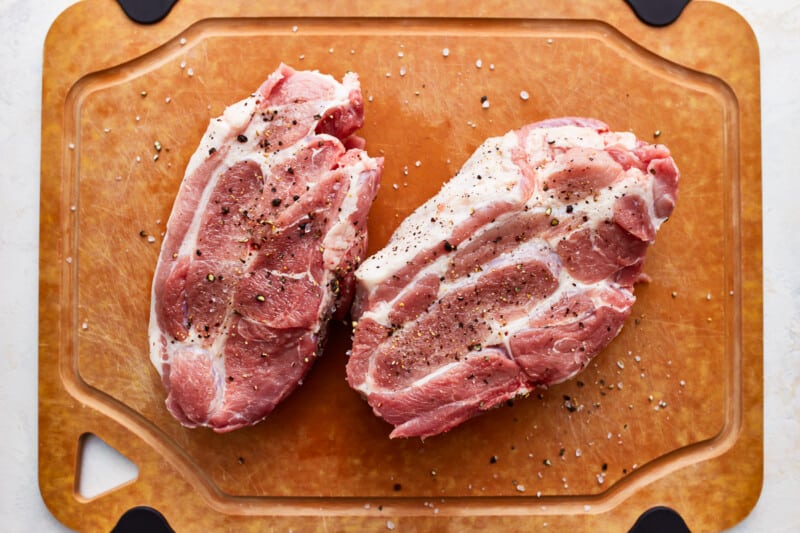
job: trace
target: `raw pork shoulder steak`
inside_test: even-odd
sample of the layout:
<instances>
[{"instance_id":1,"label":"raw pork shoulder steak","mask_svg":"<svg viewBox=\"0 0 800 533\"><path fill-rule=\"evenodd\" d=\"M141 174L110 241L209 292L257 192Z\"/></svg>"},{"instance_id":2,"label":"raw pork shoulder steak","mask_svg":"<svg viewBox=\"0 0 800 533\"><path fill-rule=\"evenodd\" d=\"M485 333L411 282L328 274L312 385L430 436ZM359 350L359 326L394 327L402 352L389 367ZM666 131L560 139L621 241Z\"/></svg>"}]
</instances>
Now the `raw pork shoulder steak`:
<instances>
[{"instance_id":1,"label":"raw pork shoulder steak","mask_svg":"<svg viewBox=\"0 0 800 533\"><path fill-rule=\"evenodd\" d=\"M329 318L348 310L352 294L353 273L366 249L366 216L378 188L383 160L370 158L363 149L363 140L352 135L363 124L363 104L357 75L348 73L341 82L315 72L298 72L282 64L251 96L227 108L222 116L212 120L198 149L190 160L169 220L153 282L150 325L151 358L168 392L166 406L185 427L208 426L221 433L261 421L300 383L320 352Z\"/></svg>"},{"instance_id":2,"label":"raw pork shoulder steak","mask_svg":"<svg viewBox=\"0 0 800 533\"><path fill-rule=\"evenodd\" d=\"M634 303L633 284L641 278L645 251L654 240L656 231L674 209L679 173L666 147L639 142L632 133L611 133L606 125L593 119L565 118L536 123L483 143L452 180L401 224L385 248L366 260L357 271L354 342L347 368L348 384L364 395L376 414L395 426L392 437L430 436L450 429L477 414L536 387L558 383L576 374L618 334Z\"/></svg>"}]
</instances>

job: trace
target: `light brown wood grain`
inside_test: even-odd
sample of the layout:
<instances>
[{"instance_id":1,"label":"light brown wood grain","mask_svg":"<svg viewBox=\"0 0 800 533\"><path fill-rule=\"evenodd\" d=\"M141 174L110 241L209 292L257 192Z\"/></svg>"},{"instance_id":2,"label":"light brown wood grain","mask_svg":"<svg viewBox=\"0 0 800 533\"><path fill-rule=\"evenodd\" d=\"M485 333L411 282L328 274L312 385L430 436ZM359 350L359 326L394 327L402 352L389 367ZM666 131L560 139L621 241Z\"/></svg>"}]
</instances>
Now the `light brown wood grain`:
<instances>
[{"instance_id":1,"label":"light brown wood grain","mask_svg":"<svg viewBox=\"0 0 800 533\"><path fill-rule=\"evenodd\" d=\"M714 531L734 525L750 511L760 493L762 462L762 320L759 68L756 40L744 20L728 8L702 0L692 1L676 24L658 30L641 24L622 1L487 2L460 8L445 2L262 2L181 0L165 20L153 26L135 26L112 1L88 0L69 9L52 26L44 49L40 274L40 484L46 503L62 523L82 531L108 531L127 508L146 504L161 510L176 530L383 530L388 519L401 531L468 530L534 530L546 522L559 530L610 527L626 531L646 508L665 504L679 511L693 531ZM182 428L165 412L162 386L148 359L147 329L150 283L165 225L186 164L211 118L251 92L282 61L298 69L317 69L340 78L349 69L359 73L366 102L365 136L369 152L387 158L383 184L370 218L370 250L381 248L401 219L438 190L484 139L544 118L565 115L593 116L648 141L668 144L682 173L678 206L649 252L645 269L653 282L637 287L638 300L621 335L577 378L471 420L447 434L425 440L388 440L389 429L343 381L350 328L335 323L325 353L301 387L260 425L224 435ZM137 481L88 502L76 495L78 439L93 432L139 465Z\"/></svg>"}]
</instances>

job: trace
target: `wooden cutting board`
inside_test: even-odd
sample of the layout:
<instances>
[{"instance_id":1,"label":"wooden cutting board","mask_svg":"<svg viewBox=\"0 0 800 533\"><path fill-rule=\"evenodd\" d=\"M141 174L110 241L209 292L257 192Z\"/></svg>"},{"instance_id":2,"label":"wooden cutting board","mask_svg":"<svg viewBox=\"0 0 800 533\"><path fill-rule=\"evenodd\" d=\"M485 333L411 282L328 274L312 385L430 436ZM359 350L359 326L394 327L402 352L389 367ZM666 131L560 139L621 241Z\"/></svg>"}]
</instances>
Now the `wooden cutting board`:
<instances>
[{"instance_id":1,"label":"wooden cutting board","mask_svg":"<svg viewBox=\"0 0 800 533\"><path fill-rule=\"evenodd\" d=\"M694 532L731 527L753 509L762 482L762 274L759 68L757 42L746 21L728 8L703 0L692 1L675 24L659 29L645 26L621 0L486 1L467 5L441 1L271 2L180 0L164 21L148 27L132 23L112 0L87 0L68 9L51 27L44 48L40 273L39 472L43 499L61 522L80 531L109 531L125 510L140 504L158 508L177 531L214 530L248 531L477 530L627 530L644 510L661 504L679 511ZM181 428L164 410L164 392L148 358L147 329L150 285L166 221L184 169L211 117L250 93L282 60L298 69L317 69L340 78L347 69L359 72L366 101L365 136L370 153L387 158L383 184L370 218L371 251L381 248L401 219L438 190L484 139L544 118L567 115L590 116L670 147L682 173L678 206L648 255L646 269L653 282L639 286L633 314L620 336L578 378L472 420L446 434L425 440L388 440L389 429L343 381L350 329L335 323L325 354L300 388L260 425L224 435ZM81 437L92 432L132 460L140 468L137 480L87 501L76 489Z\"/></svg>"}]
</instances>

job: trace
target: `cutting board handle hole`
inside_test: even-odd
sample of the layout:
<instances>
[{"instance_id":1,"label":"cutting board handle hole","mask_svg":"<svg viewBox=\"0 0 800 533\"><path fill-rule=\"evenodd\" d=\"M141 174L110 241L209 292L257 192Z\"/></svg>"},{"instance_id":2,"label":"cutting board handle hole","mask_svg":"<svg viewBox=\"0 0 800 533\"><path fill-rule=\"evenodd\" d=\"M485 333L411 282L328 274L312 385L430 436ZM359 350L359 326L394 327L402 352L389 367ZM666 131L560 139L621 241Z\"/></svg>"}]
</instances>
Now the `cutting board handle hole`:
<instances>
[{"instance_id":1,"label":"cutting board handle hole","mask_svg":"<svg viewBox=\"0 0 800 533\"><path fill-rule=\"evenodd\" d=\"M75 493L79 500L88 501L135 481L138 477L139 470L135 464L122 454L93 433L84 433L79 437L75 482Z\"/></svg>"}]
</instances>

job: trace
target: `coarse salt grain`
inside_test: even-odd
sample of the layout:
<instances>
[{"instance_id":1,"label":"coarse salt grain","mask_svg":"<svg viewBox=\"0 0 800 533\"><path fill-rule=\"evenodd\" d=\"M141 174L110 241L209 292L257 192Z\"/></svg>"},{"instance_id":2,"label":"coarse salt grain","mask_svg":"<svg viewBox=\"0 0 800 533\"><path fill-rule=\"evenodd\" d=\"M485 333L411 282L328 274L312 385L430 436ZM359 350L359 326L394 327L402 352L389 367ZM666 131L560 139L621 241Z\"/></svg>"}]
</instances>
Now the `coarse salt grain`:
<instances>
[{"instance_id":1,"label":"coarse salt grain","mask_svg":"<svg viewBox=\"0 0 800 533\"><path fill-rule=\"evenodd\" d=\"M421 165L421 160L420 162L419 160L415 162L415 166L418 167L422 166Z\"/></svg>"},{"instance_id":2,"label":"coarse salt grain","mask_svg":"<svg viewBox=\"0 0 800 533\"><path fill-rule=\"evenodd\" d=\"M181 69L184 69L186 67L186 63L185 61L181 61L180 65L179 65Z\"/></svg>"},{"instance_id":3,"label":"coarse salt grain","mask_svg":"<svg viewBox=\"0 0 800 533\"><path fill-rule=\"evenodd\" d=\"M624 363L620 360L618 360L616 364L617 364L618 368L623 369L624 369Z\"/></svg>"},{"instance_id":4,"label":"coarse salt grain","mask_svg":"<svg viewBox=\"0 0 800 533\"><path fill-rule=\"evenodd\" d=\"M192 76L194 75L194 71L193 68L189 68L187 71L187 75L191 77Z\"/></svg>"},{"instance_id":5,"label":"coarse salt grain","mask_svg":"<svg viewBox=\"0 0 800 533\"><path fill-rule=\"evenodd\" d=\"M82 330L87 330L88 328L88 324L87 322L83 322L81 325Z\"/></svg>"},{"instance_id":6,"label":"coarse salt grain","mask_svg":"<svg viewBox=\"0 0 800 533\"><path fill-rule=\"evenodd\" d=\"M182 46L186 44L187 42L186 38L184 37L183 37L179 40L179 44Z\"/></svg>"},{"instance_id":7,"label":"coarse salt grain","mask_svg":"<svg viewBox=\"0 0 800 533\"><path fill-rule=\"evenodd\" d=\"M293 26L292 27L292 32L296 32L298 31L298 27L299 26L295 25Z\"/></svg>"},{"instance_id":8,"label":"coarse salt grain","mask_svg":"<svg viewBox=\"0 0 800 533\"><path fill-rule=\"evenodd\" d=\"M394 190L398 190L399 188L398 184L396 183L395 182L392 186Z\"/></svg>"},{"instance_id":9,"label":"coarse salt grain","mask_svg":"<svg viewBox=\"0 0 800 533\"><path fill-rule=\"evenodd\" d=\"M516 486L516 490L519 492L525 492L525 486L521 484L519 484Z\"/></svg>"},{"instance_id":10,"label":"coarse salt grain","mask_svg":"<svg viewBox=\"0 0 800 533\"><path fill-rule=\"evenodd\" d=\"M65 260L67 264L71 264L72 262L72 258L70 257L66 257Z\"/></svg>"},{"instance_id":11,"label":"coarse salt grain","mask_svg":"<svg viewBox=\"0 0 800 533\"><path fill-rule=\"evenodd\" d=\"M169 96L165 98L165 103L169 104L172 100Z\"/></svg>"},{"instance_id":12,"label":"coarse salt grain","mask_svg":"<svg viewBox=\"0 0 800 533\"><path fill-rule=\"evenodd\" d=\"M332 54L334 52L334 48L332 47L330 48L329 48L328 52Z\"/></svg>"},{"instance_id":13,"label":"coarse salt grain","mask_svg":"<svg viewBox=\"0 0 800 533\"><path fill-rule=\"evenodd\" d=\"M398 58L402 58L404 57L404 53L401 51L400 50L397 54Z\"/></svg>"},{"instance_id":14,"label":"coarse salt grain","mask_svg":"<svg viewBox=\"0 0 800 533\"><path fill-rule=\"evenodd\" d=\"M149 243L154 243L156 239L155 238L155 237L151 235L147 237L148 244Z\"/></svg>"},{"instance_id":15,"label":"coarse salt grain","mask_svg":"<svg viewBox=\"0 0 800 533\"><path fill-rule=\"evenodd\" d=\"M408 72L407 71L405 67L401 67L399 70L399 73L401 77L406 76L404 75Z\"/></svg>"},{"instance_id":16,"label":"coarse salt grain","mask_svg":"<svg viewBox=\"0 0 800 533\"><path fill-rule=\"evenodd\" d=\"M396 526L395 527L395 523L391 520L387 520L386 525L387 529L392 530L394 530Z\"/></svg>"},{"instance_id":17,"label":"coarse salt grain","mask_svg":"<svg viewBox=\"0 0 800 533\"><path fill-rule=\"evenodd\" d=\"M481 59L477 59L475 63L476 68L481 69L483 64Z\"/></svg>"},{"instance_id":18,"label":"coarse salt grain","mask_svg":"<svg viewBox=\"0 0 800 533\"><path fill-rule=\"evenodd\" d=\"M444 57L448 57L450 53L450 52L449 48L443 48L442 50L442 54Z\"/></svg>"},{"instance_id":19,"label":"coarse salt grain","mask_svg":"<svg viewBox=\"0 0 800 533\"><path fill-rule=\"evenodd\" d=\"M490 107L490 103L488 99L482 102L481 106L483 109L487 109Z\"/></svg>"},{"instance_id":20,"label":"coarse salt grain","mask_svg":"<svg viewBox=\"0 0 800 533\"><path fill-rule=\"evenodd\" d=\"M524 91L521 91L519 95L521 99L521 100L526 101L529 99L529 94L528 92L523 90Z\"/></svg>"}]
</instances>

